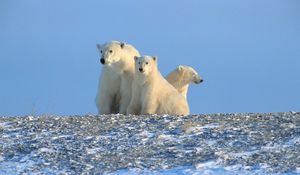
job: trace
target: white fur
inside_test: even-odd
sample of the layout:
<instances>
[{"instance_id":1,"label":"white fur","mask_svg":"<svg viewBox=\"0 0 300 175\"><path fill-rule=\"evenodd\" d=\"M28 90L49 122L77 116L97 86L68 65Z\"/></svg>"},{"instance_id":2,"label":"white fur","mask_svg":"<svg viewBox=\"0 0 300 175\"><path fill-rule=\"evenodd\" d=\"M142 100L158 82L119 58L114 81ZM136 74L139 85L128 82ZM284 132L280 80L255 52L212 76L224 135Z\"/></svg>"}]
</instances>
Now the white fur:
<instances>
[{"instance_id":1,"label":"white fur","mask_svg":"<svg viewBox=\"0 0 300 175\"><path fill-rule=\"evenodd\" d=\"M191 83L200 84L203 80L198 74L192 67L180 65L176 69L171 72L165 77L167 81L175 87L178 91L180 93L186 98L187 98L187 94L190 82Z\"/></svg>"},{"instance_id":2,"label":"white fur","mask_svg":"<svg viewBox=\"0 0 300 175\"><path fill-rule=\"evenodd\" d=\"M133 78L134 72L134 56L140 56L139 52L131 45L122 43L117 41L113 41L102 45L97 45L100 52L102 51L101 56L105 61L104 66L105 67L101 77L100 88L98 94L107 93L109 95L97 95L97 106L99 110L100 108L100 113L104 114L103 113L101 108L110 108L109 114L110 113L114 112L114 108L117 106L119 107L117 111L118 113L125 114L131 98L131 86ZM116 90L118 92L112 92ZM102 99L101 96L105 96Z\"/></svg>"},{"instance_id":3,"label":"white fur","mask_svg":"<svg viewBox=\"0 0 300 175\"><path fill-rule=\"evenodd\" d=\"M137 57L135 60L135 65L136 71L135 78L133 84L133 92L130 105L127 111L128 113L137 112L139 107L141 107L140 114L166 114L181 115L185 115L189 114L189 108L186 99L170 84L166 81L160 73L157 67L157 58L149 56L144 56L142 57ZM138 92L134 90L139 89ZM142 68L142 71L138 70Z\"/></svg>"},{"instance_id":4,"label":"white fur","mask_svg":"<svg viewBox=\"0 0 300 175\"><path fill-rule=\"evenodd\" d=\"M111 67L104 65L102 69L102 72L99 78L98 88L97 95L95 100L99 115L100 114L105 114L118 113L119 109L119 104L118 106L120 95L120 93L121 77L111 69Z\"/></svg>"}]
</instances>

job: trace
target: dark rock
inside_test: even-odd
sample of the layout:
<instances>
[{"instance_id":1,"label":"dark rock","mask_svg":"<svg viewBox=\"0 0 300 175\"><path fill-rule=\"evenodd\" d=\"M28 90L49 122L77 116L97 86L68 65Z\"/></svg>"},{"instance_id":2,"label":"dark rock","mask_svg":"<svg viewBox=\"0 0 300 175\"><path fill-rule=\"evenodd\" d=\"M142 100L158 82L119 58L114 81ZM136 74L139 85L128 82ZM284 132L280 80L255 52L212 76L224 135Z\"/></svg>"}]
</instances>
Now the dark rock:
<instances>
[{"instance_id":1,"label":"dark rock","mask_svg":"<svg viewBox=\"0 0 300 175\"><path fill-rule=\"evenodd\" d=\"M293 172L300 168L300 113L294 112L281 113L251 114L253 113L233 114L192 115L183 117L166 115L162 116L153 115L133 116L115 115L48 117L34 117L30 116L20 117L0 117L0 174L9 174L13 171L17 174L28 173L60 174L58 173L76 174L93 172L94 173L102 173L113 172L117 170L133 168L155 170L174 168L180 166L190 166L201 167L203 162L214 162L218 165L225 167L239 165L242 169L251 171L260 168L265 172L279 173L286 172Z\"/></svg>"}]
</instances>

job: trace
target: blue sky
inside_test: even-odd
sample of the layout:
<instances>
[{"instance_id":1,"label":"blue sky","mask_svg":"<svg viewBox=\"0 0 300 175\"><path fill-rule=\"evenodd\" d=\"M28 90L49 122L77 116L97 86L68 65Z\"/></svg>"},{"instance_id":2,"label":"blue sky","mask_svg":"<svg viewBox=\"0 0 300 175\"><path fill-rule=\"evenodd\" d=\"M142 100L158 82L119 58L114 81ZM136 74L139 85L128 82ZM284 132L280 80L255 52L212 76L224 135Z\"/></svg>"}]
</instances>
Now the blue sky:
<instances>
[{"instance_id":1,"label":"blue sky","mask_svg":"<svg viewBox=\"0 0 300 175\"><path fill-rule=\"evenodd\" d=\"M300 111L300 1L296 0L237 0L219 1L213 0L201 1L197 0L181 1L162 0L143 1L135 0L117 1L113 0L107 1L78 1L70 0L62 1L58 0L44 1L32 0L22 1L0 0L0 115L60 115L96 113L96 108L94 103L99 75L101 70L96 43L102 43L112 40L121 40L133 45L143 54L159 56L159 68L164 76L180 64L192 66L204 79L204 83L200 85L191 85L188 95L191 112L196 114L207 113L250 112Z\"/></svg>"}]
</instances>

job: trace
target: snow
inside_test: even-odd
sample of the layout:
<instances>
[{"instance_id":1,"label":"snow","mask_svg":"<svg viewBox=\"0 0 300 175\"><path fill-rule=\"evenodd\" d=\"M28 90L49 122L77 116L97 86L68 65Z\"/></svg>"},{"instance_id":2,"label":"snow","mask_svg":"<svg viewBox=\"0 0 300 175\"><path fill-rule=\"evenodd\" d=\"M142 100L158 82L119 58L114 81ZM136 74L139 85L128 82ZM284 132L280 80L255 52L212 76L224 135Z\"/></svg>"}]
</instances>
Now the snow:
<instances>
[{"instance_id":1,"label":"snow","mask_svg":"<svg viewBox=\"0 0 300 175\"><path fill-rule=\"evenodd\" d=\"M165 115L161 116L155 115L136 116L110 115L87 116L41 117L26 116L22 117L8 117L0 118L0 174L95 174L208 174L270 174L291 175L300 173L300 125L300 113L292 113L242 114L218 114L185 116L181 117Z\"/></svg>"}]
</instances>

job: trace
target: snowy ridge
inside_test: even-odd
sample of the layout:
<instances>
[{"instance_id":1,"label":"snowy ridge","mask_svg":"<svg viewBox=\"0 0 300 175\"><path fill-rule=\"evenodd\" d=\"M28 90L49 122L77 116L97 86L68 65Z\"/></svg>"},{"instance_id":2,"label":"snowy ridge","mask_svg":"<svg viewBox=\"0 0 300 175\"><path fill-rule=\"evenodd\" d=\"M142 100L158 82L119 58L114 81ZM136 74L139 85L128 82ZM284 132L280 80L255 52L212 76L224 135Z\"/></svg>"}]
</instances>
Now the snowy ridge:
<instances>
[{"instance_id":1,"label":"snowy ridge","mask_svg":"<svg viewBox=\"0 0 300 175\"><path fill-rule=\"evenodd\" d=\"M19 117L0 117L0 174L40 173L45 174L56 174L63 173L70 174L87 173L110 174L170 174L174 173L179 174L251 174L255 173L264 174L300 174L300 113L292 112L276 113L255 114L251 113L235 114L192 115L183 117L166 115L162 116L153 115L137 116L111 115L98 115L51 117L35 117L31 116Z\"/></svg>"}]
</instances>

